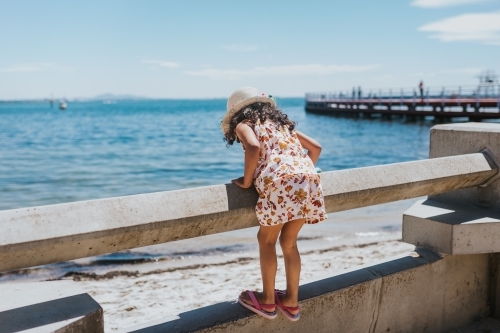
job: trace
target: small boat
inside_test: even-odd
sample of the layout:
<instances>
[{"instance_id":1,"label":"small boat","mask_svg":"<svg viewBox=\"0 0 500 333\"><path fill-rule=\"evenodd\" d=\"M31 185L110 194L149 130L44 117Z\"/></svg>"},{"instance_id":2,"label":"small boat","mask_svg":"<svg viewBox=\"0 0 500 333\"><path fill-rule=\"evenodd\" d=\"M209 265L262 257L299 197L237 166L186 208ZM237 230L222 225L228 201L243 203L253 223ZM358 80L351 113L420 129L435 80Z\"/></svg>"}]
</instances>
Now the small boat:
<instances>
[{"instance_id":1,"label":"small boat","mask_svg":"<svg viewBox=\"0 0 500 333\"><path fill-rule=\"evenodd\" d=\"M59 109L61 110L65 110L67 107L67 103L65 101L61 101L59 104Z\"/></svg>"}]
</instances>

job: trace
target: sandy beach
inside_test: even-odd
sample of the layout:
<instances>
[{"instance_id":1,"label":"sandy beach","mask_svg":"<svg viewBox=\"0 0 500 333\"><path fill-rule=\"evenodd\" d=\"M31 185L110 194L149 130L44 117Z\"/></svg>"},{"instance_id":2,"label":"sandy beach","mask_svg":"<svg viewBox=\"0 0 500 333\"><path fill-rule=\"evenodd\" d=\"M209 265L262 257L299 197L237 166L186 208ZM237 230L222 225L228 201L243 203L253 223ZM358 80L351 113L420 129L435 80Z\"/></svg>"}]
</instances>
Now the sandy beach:
<instances>
[{"instance_id":1,"label":"sandy beach","mask_svg":"<svg viewBox=\"0 0 500 333\"><path fill-rule=\"evenodd\" d=\"M174 317L182 312L216 303L235 299L242 289L250 289L261 290L259 262L256 252L244 252L233 255L213 258L207 263L205 258L192 258L169 263L168 267L155 268L155 264L139 268L141 271L116 271L101 275L76 275L70 276L104 308L106 331L111 331L167 317ZM302 284L339 274L346 270L365 265L371 265L395 256L407 255L413 250L414 246L400 242L395 232L386 237L395 239L354 245L337 246L302 252ZM277 278L277 288L285 289L284 268L280 261ZM315 240L301 240L302 245Z\"/></svg>"},{"instance_id":2,"label":"sandy beach","mask_svg":"<svg viewBox=\"0 0 500 333\"><path fill-rule=\"evenodd\" d=\"M72 279L94 298L104 309L106 331L114 331L169 317L174 318L180 313L219 302L235 300L242 289L261 290L260 275L256 237L257 227L152 246L104 256L83 259L0 274L0 283ZM301 285L397 257L409 255L415 246L401 242L401 224L402 214L416 199L408 200L331 214L328 220L319 224L304 226L299 236L298 244L302 257ZM279 260L277 279L277 288L285 289L283 261Z\"/></svg>"}]
</instances>

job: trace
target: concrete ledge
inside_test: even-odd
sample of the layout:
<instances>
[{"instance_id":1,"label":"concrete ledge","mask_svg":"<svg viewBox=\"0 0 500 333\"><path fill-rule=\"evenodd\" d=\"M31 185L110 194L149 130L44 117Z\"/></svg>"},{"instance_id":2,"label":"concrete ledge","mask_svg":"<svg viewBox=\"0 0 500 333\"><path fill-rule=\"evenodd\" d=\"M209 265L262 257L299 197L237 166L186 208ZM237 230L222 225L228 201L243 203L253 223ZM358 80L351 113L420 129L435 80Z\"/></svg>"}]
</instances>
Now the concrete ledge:
<instances>
[{"instance_id":1,"label":"concrete ledge","mask_svg":"<svg viewBox=\"0 0 500 333\"><path fill-rule=\"evenodd\" d=\"M498 173L496 166L484 155L480 153L418 161L336 171L321 174L322 184L324 189L325 201L328 212L335 212L401 200L451 191L464 188L473 187L484 183L485 181L479 179L489 179Z\"/></svg>"},{"instance_id":2,"label":"concrete ledge","mask_svg":"<svg viewBox=\"0 0 500 333\"><path fill-rule=\"evenodd\" d=\"M467 325L487 316L489 312L487 301L488 297L488 277L489 255L451 256L442 257L434 252L418 248L417 254L301 286L299 297L301 301L301 318L297 323L292 323L281 316L271 321L255 315L233 302L222 303L179 314L177 319L147 324L121 331L139 333L180 332L353 332L444 332Z\"/></svg>"},{"instance_id":3,"label":"concrete ledge","mask_svg":"<svg viewBox=\"0 0 500 333\"><path fill-rule=\"evenodd\" d=\"M500 211L491 210L444 203L436 200L423 200L416 203L403 214L403 241L412 244L429 248L439 252L452 255L500 252L500 216Z\"/></svg>"},{"instance_id":4,"label":"concrete ledge","mask_svg":"<svg viewBox=\"0 0 500 333\"><path fill-rule=\"evenodd\" d=\"M254 189L243 190L230 184L174 191L163 192L46 206L0 211L0 271L4 271L63 261L178 240L250 227L257 225L254 207L258 196ZM327 212L339 211L480 185L495 175L498 171L482 153L473 154L331 172L321 174L325 196Z\"/></svg>"},{"instance_id":5,"label":"concrete ledge","mask_svg":"<svg viewBox=\"0 0 500 333\"><path fill-rule=\"evenodd\" d=\"M81 332L89 332L98 333L104 331L103 312L98 303L71 281L56 281L50 282L0 284L0 333L23 332L70 332L74 333Z\"/></svg>"}]
</instances>

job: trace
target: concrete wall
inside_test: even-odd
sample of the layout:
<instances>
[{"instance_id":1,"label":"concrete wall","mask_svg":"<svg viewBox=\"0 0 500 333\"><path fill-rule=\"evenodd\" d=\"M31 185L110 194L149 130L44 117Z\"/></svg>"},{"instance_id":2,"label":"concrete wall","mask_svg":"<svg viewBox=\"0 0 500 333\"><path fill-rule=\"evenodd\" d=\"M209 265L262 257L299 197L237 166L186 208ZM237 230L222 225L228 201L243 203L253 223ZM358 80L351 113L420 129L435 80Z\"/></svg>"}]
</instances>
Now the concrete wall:
<instances>
[{"instance_id":1,"label":"concrete wall","mask_svg":"<svg viewBox=\"0 0 500 333\"><path fill-rule=\"evenodd\" d=\"M10 270L86 257L128 249L249 227L257 225L254 207L258 196L254 189L244 190L231 184L164 192L46 206L0 211L0 271ZM330 172L321 173L324 189L327 212L333 212L443 192L481 184L496 173L484 155L476 152L475 154Z\"/></svg>"},{"instance_id":2,"label":"concrete wall","mask_svg":"<svg viewBox=\"0 0 500 333\"><path fill-rule=\"evenodd\" d=\"M488 296L490 279L489 270L490 264L489 255L446 256L442 258L439 254L423 249L418 249L414 255L358 270L301 286L299 298L301 303L301 319L293 324L280 315L274 320L268 320L253 314L239 305L232 302L221 303L180 314L178 319L128 329L121 332L148 333L171 332L329 332L356 333L365 332L446 332L452 329L464 326L489 315Z\"/></svg>"}]
</instances>

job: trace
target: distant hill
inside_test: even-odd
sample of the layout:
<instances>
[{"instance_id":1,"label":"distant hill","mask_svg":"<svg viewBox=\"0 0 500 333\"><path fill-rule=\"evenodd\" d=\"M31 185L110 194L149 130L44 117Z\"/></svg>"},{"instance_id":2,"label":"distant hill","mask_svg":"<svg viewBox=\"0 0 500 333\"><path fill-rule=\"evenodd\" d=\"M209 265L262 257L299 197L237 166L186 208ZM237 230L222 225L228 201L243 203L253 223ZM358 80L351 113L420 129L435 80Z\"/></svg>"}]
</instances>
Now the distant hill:
<instances>
[{"instance_id":1,"label":"distant hill","mask_svg":"<svg viewBox=\"0 0 500 333\"><path fill-rule=\"evenodd\" d=\"M81 99L79 100L143 100L150 99L150 98L139 96L129 94L117 95L109 93L105 94L101 94L91 98Z\"/></svg>"}]
</instances>

